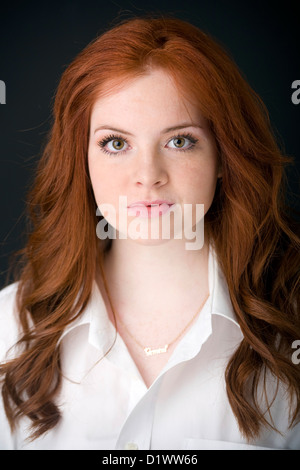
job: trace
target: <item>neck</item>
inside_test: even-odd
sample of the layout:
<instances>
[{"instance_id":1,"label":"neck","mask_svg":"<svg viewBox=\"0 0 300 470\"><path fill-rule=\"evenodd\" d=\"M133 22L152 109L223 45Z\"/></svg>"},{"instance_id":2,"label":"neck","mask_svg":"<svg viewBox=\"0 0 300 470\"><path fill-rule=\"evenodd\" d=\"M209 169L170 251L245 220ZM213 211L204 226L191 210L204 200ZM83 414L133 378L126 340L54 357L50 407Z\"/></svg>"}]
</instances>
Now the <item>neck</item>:
<instances>
[{"instance_id":1,"label":"neck","mask_svg":"<svg viewBox=\"0 0 300 470\"><path fill-rule=\"evenodd\" d=\"M142 245L133 240L127 239L123 240L117 239L112 242L111 249L106 253L103 264L105 275L114 306L119 311L130 311L137 314L159 314L163 311L178 310L185 308L194 308L208 292L208 243L206 242L201 250L186 250L182 240L170 240L166 243L155 245Z\"/></svg>"}]
</instances>

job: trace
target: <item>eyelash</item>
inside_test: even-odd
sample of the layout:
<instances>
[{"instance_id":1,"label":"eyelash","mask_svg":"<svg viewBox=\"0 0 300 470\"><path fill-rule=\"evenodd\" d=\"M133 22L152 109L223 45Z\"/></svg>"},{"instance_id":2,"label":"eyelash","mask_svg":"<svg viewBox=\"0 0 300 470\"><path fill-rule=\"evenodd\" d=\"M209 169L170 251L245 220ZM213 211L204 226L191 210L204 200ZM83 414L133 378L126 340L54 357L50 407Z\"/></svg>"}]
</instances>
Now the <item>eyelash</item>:
<instances>
[{"instance_id":1,"label":"eyelash","mask_svg":"<svg viewBox=\"0 0 300 470\"><path fill-rule=\"evenodd\" d=\"M111 152L105 148L107 144L113 140L120 140L124 142L125 144L129 145L128 141L123 137L119 135L113 134L112 134L108 136L99 141L98 144L103 152L111 156L114 156L119 155L127 151L128 150L122 150L114 152ZM184 134L179 134L174 136L169 139L167 143L171 142L173 140L182 138L187 139L190 141L190 146L187 148L170 148L173 150L183 152L192 150L195 146L197 144L198 140L189 133L182 133Z\"/></svg>"},{"instance_id":2,"label":"eyelash","mask_svg":"<svg viewBox=\"0 0 300 470\"><path fill-rule=\"evenodd\" d=\"M184 134L179 134L172 137L168 140L168 143L172 141L172 140L184 138L190 141L190 144L188 148L172 148L172 150L179 151L183 152L191 150L194 148L198 141L198 140L189 133L182 133Z\"/></svg>"},{"instance_id":3,"label":"eyelash","mask_svg":"<svg viewBox=\"0 0 300 470\"><path fill-rule=\"evenodd\" d=\"M118 135L113 134L104 138L98 142L98 144L103 152L109 155L118 155L124 152L124 151L115 152L111 152L106 149L105 147L110 141L115 140L121 140L127 144L128 145L129 145L127 140L125 138Z\"/></svg>"}]
</instances>

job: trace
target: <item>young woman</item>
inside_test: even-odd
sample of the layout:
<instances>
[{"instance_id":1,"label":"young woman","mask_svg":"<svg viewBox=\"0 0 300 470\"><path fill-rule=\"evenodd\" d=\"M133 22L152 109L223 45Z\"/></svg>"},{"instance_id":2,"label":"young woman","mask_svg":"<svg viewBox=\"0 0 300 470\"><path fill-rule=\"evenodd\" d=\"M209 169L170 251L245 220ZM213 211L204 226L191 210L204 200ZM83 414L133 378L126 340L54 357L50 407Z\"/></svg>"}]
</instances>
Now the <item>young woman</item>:
<instances>
[{"instance_id":1,"label":"young woman","mask_svg":"<svg viewBox=\"0 0 300 470\"><path fill-rule=\"evenodd\" d=\"M136 18L114 27L90 43L64 72L58 88L54 108L54 123L37 171L35 184L29 196L30 235L21 260L19 278L0 293L0 314L2 402L0 414L0 448L7 449L219 449L300 448L299 406L300 402L300 367L295 359L295 346L300 338L299 309L299 237L284 202L284 166L291 160L281 154L272 135L265 107L220 46L197 28L178 19Z\"/></svg>"}]
</instances>

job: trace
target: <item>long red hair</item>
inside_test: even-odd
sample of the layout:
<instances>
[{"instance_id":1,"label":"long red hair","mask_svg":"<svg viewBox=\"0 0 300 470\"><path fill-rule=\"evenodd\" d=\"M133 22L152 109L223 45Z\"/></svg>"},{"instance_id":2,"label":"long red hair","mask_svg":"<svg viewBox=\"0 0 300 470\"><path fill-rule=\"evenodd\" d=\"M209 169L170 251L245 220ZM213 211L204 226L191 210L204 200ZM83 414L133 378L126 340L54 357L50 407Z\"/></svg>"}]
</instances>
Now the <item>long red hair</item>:
<instances>
[{"instance_id":1,"label":"long red hair","mask_svg":"<svg viewBox=\"0 0 300 470\"><path fill-rule=\"evenodd\" d=\"M29 232L28 242L21 254L17 300L23 335L19 343L21 349L15 358L2 364L0 370L3 382L2 392L7 416L13 431L19 417L28 416L32 423L32 438L38 437L55 426L61 417L55 398L61 382L59 339L65 327L82 313L90 297L92 285L103 250L109 248L96 237L96 203L93 195L87 164L90 113L95 100L103 93L113 93L114 87L155 67L162 67L174 78L180 91L196 103L213 130L222 164L222 179L218 181L214 201L206 216L205 226L214 242L219 262L227 281L233 308L237 316L244 338L230 360L225 373L228 398L242 433L249 439L258 436L262 426L270 426L259 407L256 397L258 383L270 373L285 384L295 406L291 411L291 426L298 420L300 407L300 370L291 360L291 344L300 337L299 311L299 238L285 203L285 167L292 159L283 155L277 145L270 126L267 112L261 100L247 83L230 57L213 39L189 23L173 18L136 18L119 24L98 37L81 52L64 72L58 87L53 110L54 119L51 131L38 166L34 185L28 197Z\"/></svg>"}]
</instances>

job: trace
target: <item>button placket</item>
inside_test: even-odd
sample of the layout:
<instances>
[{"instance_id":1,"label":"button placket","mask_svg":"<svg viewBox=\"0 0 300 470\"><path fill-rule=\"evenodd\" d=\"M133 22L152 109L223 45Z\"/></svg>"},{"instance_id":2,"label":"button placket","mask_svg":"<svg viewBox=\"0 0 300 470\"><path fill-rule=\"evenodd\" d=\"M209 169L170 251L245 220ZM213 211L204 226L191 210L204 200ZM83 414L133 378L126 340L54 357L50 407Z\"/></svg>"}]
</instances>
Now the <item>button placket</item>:
<instances>
[{"instance_id":1,"label":"button placket","mask_svg":"<svg viewBox=\"0 0 300 470\"><path fill-rule=\"evenodd\" d=\"M129 442L125 444L124 449L125 450L138 450L139 448L137 444L133 442Z\"/></svg>"},{"instance_id":2,"label":"button placket","mask_svg":"<svg viewBox=\"0 0 300 470\"><path fill-rule=\"evenodd\" d=\"M150 449L152 428L155 406L155 401L161 379L160 377L148 390L144 396L139 401L131 412L123 426L118 439L115 449L118 450L122 449L131 450L146 450Z\"/></svg>"}]
</instances>

